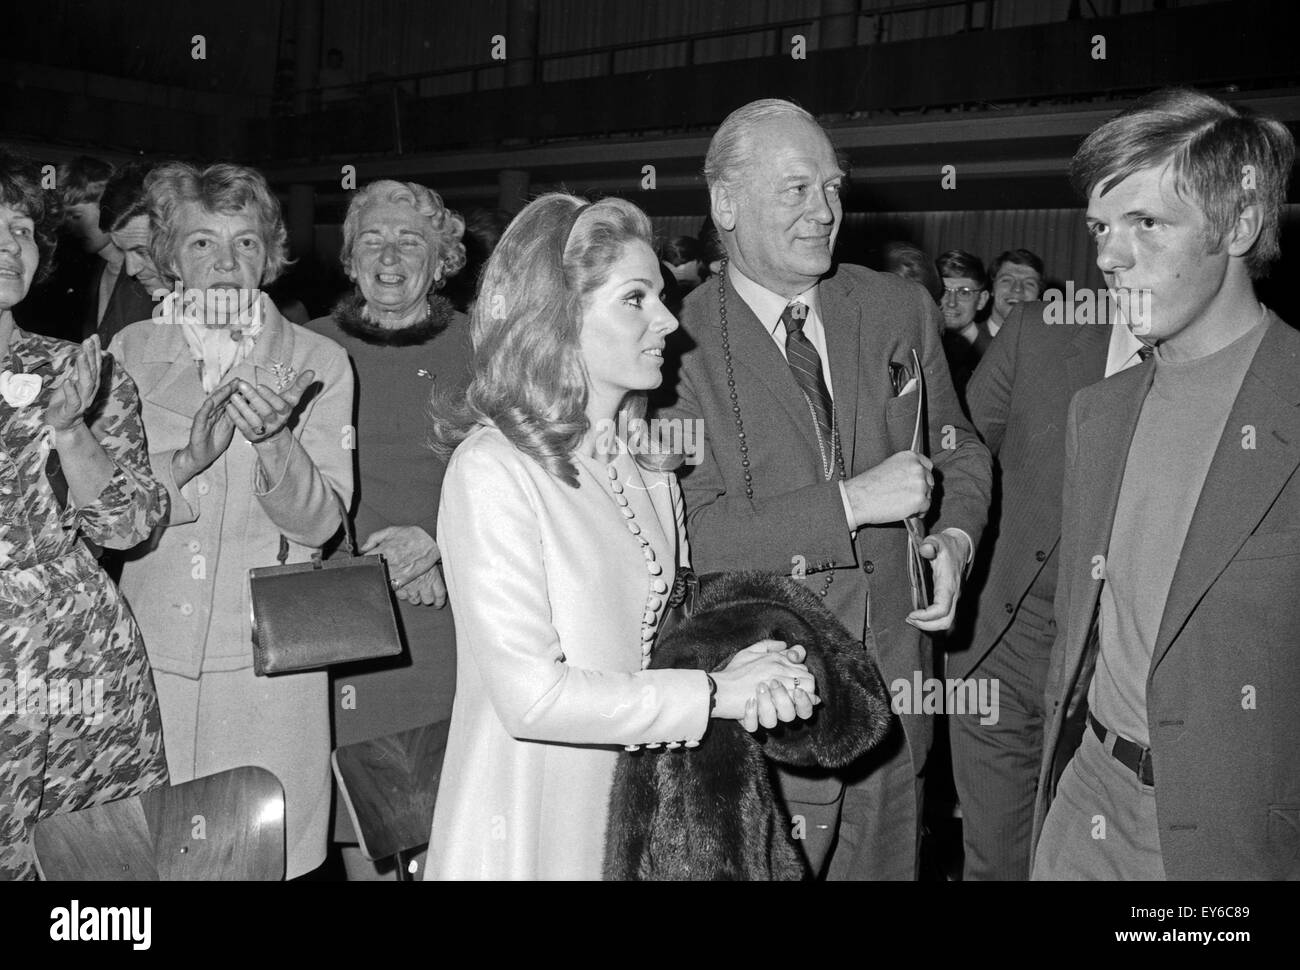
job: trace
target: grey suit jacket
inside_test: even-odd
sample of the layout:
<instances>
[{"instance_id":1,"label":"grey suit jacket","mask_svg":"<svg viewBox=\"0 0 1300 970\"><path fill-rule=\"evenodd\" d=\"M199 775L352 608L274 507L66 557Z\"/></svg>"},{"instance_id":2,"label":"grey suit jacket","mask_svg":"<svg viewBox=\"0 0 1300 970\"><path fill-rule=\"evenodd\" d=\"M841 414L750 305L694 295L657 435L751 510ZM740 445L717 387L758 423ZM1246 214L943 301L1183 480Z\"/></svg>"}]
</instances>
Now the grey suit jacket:
<instances>
[{"instance_id":1,"label":"grey suit jacket","mask_svg":"<svg viewBox=\"0 0 1300 970\"><path fill-rule=\"evenodd\" d=\"M1238 393L1200 494L1167 599L1146 684L1159 835L1165 870L1170 879L1300 878L1300 719L1295 716L1295 699L1300 696L1300 359L1300 335L1274 316ZM1056 601L1059 630L1047 683L1049 723L1044 745L1034 825L1035 847L1061 771L1070 758L1069 730L1083 712L1096 660L1096 638L1091 635L1102 583L1093 577L1093 556L1106 554L1129 447L1155 368L1149 362L1078 392L1068 422L1061 565Z\"/></svg>"},{"instance_id":2,"label":"grey suit jacket","mask_svg":"<svg viewBox=\"0 0 1300 970\"><path fill-rule=\"evenodd\" d=\"M991 344L967 387L967 399L972 421L997 461L1000 471L1000 501L996 493L982 552L979 589L962 604L972 612L964 619L972 631L969 639L954 640L961 648L947 654L947 674L952 677L968 677L1005 632L1059 541L1066 419L1070 400L1077 391L1104 378L1111 326L1052 325L1043 318L1044 302L1019 303Z\"/></svg>"},{"instance_id":3,"label":"grey suit jacket","mask_svg":"<svg viewBox=\"0 0 1300 970\"><path fill-rule=\"evenodd\" d=\"M933 674L930 640L903 620L911 610L903 523L863 527L852 539L838 482L825 480L809 408L776 344L729 282L725 282L733 373L748 449L753 501L749 500L720 334L718 282L713 279L690 294L682 311L682 330L692 345L682 354L675 401L663 415L702 422L704 434L700 463L681 469L693 563L697 571L760 569L796 575L806 571L805 583L820 592L828 570L835 572L826 603L846 627L876 649L886 683ZM928 440L937 473L931 528L961 527L978 544L988 508L991 458L960 410L940 345L938 309L919 284L856 266L840 265L820 282L819 296L846 472L851 477L910 447L917 403L916 391L895 398L888 369L891 361L911 367L913 349L923 364L928 396ZM902 717L916 769L922 768L933 734L932 718L917 714Z\"/></svg>"}]
</instances>

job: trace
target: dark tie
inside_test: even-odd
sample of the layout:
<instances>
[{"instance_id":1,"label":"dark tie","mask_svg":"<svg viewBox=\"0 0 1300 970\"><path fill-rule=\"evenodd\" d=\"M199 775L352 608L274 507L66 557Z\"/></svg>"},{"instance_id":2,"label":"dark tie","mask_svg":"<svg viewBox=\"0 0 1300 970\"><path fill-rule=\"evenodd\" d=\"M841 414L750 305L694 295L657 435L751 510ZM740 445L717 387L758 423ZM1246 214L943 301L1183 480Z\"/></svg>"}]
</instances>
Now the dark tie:
<instances>
[{"instance_id":1,"label":"dark tie","mask_svg":"<svg viewBox=\"0 0 1300 970\"><path fill-rule=\"evenodd\" d=\"M787 361L796 382L812 407L818 430L823 441L830 442L832 438L832 404L831 397L823 376L822 361L816 349L802 330L809 310L807 306L798 302L787 305L780 318L785 327L787 336L786 345Z\"/></svg>"},{"instance_id":2,"label":"dark tie","mask_svg":"<svg viewBox=\"0 0 1300 970\"><path fill-rule=\"evenodd\" d=\"M1137 352L1141 362L1146 362L1152 357L1154 352L1153 348L1144 344L1140 346Z\"/></svg>"}]
</instances>

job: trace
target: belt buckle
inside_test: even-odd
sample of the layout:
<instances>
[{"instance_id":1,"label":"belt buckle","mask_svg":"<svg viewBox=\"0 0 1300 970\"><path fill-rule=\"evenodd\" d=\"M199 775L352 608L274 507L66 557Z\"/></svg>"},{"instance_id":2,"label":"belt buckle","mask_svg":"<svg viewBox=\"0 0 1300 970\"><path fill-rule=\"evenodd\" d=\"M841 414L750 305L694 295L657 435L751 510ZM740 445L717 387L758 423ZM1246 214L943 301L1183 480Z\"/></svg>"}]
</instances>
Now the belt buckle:
<instances>
[{"instance_id":1,"label":"belt buckle","mask_svg":"<svg viewBox=\"0 0 1300 970\"><path fill-rule=\"evenodd\" d=\"M1151 749L1147 747L1142 747L1136 772L1141 783L1154 788L1154 770L1151 755Z\"/></svg>"}]
</instances>

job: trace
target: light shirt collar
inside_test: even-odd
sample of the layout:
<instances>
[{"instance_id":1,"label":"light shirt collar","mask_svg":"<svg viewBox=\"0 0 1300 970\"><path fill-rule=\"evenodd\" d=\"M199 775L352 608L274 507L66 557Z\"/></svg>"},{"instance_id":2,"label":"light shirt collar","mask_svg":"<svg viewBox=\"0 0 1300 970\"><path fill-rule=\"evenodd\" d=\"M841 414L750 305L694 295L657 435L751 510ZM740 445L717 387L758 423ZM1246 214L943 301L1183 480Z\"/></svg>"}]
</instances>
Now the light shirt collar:
<instances>
[{"instance_id":1,"label":"light shirt collar","mask_svg":"<svg viewBox=\"0 0 1300 970\"><path fill-rule=\"evenodd\" d=\"M750 308L770 335L776 337L782 314L789 303L800 302L809 307L811 317L815 315L820 321L818 284L814 283L811 287L789 300L751 280L736 268L735 264L728 260L729 278L738 295ZM783 344L785 335L783 331L780 335Z\"/></svg>"},{"instance_id":2,"label":"light shirt collar","mask_svg":"<svg viewBox=\"0 0 1300 970\"><path fill-rule=\"evenodd\" d=\"M1143 345L1132 333L1126 323L1119 319L1112 324L1109 342L1105 375L1109 377L1134 365L1140 361L1139 351Z\"/></svg>"}]
</instances>

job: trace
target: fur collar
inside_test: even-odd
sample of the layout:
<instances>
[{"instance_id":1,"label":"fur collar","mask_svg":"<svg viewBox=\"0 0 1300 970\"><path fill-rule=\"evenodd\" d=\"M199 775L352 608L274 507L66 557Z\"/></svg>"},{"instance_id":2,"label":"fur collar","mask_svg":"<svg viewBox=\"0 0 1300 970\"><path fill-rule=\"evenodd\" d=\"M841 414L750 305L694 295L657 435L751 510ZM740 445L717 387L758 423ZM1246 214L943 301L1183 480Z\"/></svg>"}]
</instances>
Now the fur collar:
<instances>
[{"instance_id":1,"label":"fur collar","mask_svg":"<svg viewBox=\"0 0 1300 970\"><path fill-rule=\"evenodd\" d=\"M333 309L332 314L344 332L369 344L385 346L410 346L423 344L434 338L449 326L453 319L455 311L450 301L443 297L431 293L428 298L430 314L424 321L399 329L385 328L364 317L365 301L358 289L342 298Z\"/></svg>"}]
</instances>

